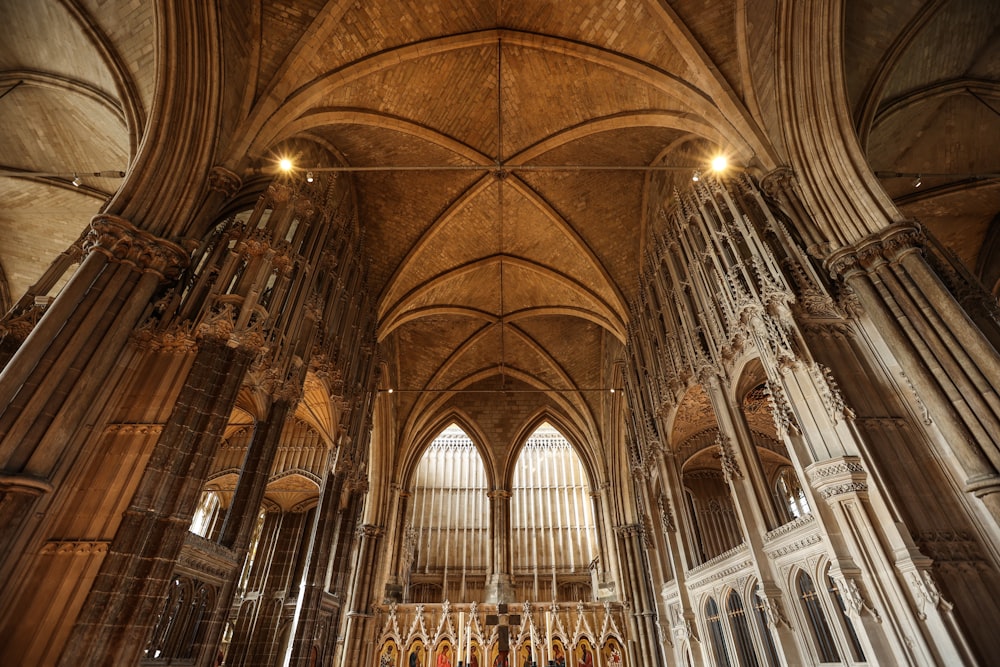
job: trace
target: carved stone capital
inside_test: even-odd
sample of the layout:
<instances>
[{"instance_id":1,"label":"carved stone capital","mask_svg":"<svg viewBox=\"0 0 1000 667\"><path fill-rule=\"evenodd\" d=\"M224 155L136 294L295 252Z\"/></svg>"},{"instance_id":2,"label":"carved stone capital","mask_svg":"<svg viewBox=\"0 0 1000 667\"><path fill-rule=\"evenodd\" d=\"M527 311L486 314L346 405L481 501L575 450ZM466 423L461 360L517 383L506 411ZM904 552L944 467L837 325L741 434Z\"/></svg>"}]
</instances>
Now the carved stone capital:
<instances>
[{"instance_id":1,"label":"carved stone capital","mask_svg":"<svg viewBox=\"0 0 1000 667\"><path fill-rule=\"evenodd\" d=\"M181 246L138 229L126 220L109 214L99 214L92 219L89 231L84 242L85 252L99 252L115 262L132 265L139 271L156 274L162 281L175 280L189 263L189 255Z\"/></svg>"},{"instance_id":2,"label":"carved stone capital","mask_svg":"<svg viewBox=\"0 0 1000 667\"><path fill-rule=\"evenodd\" d=\"M886 262L896 262L904 255L910 252L917 252L921 250L926 240L924 232L912 223L897 223L851 246L847 246L834 251L825 261L826 268L833 278L846 280L860 273L867 272Z\"/></svg>"},{"instance_id":3,"label":"carved stone capital","mask_svg":"<svg viewBox=\"0 0 1000 667\"><path fill-rule=\"evenodd\" d=\"M813 464L806 469L813 486L824 499L831 502L840 495L867 495L868 488L867 481L867 474L858 457L846 456Z\"/></svg>"},{"instance_id":4,"label":"carved stone capital","mask_svg":"<svg viewBox=\"0 0 1000 667\"><path fill-rule=\"evenodd\" d=\"M210 190L221 193L228 199L234 197L242 187L242 179L234 172L217 164L210 170L208 178L208 183Z\"/></svg>"},{"instance_id":5,"label":"carved stone capital","mask_svg":"<svg viewBox=\"0 0 1000 667\"><path fill-rule=\"evenodd\" d=\"M786 194L790 190L795 187L796 181L794 172L791 167L785 166L781 166L769 172L762 177L760 181L760 187L768 197L780 201Z\"/></svg>"}]
</instances>

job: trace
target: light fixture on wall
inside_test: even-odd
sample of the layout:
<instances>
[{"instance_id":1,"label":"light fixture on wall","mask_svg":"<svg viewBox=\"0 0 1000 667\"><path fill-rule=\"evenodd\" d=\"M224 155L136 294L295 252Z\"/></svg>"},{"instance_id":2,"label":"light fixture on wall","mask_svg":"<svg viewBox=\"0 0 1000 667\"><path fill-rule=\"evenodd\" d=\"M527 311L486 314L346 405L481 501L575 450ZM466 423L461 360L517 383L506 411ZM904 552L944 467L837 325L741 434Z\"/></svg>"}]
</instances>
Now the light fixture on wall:
<instances>
[{"instance_id":1,"label":"light fixture on wall","mask_svg":"<svg viewBox=\"0 0 1000 667\"><path fill-rule=\"evenodd\" d=\"M921 174L920 176L919 173L913 182L913 186L916 190L916 188L920 188L922 184L922 179Z\"/></svg>"},{"instance_id":2,"label":"light fixture on wall","mask_svg":"<svg viewBox=\"0 0 1000 667\"><path fill-rule=\"evenodd\" d=\"M74 177L72 181L72 185L76 187L79 187L82 183L82 179L76 174L74 174Z\"/></svg>"}]
</instances>

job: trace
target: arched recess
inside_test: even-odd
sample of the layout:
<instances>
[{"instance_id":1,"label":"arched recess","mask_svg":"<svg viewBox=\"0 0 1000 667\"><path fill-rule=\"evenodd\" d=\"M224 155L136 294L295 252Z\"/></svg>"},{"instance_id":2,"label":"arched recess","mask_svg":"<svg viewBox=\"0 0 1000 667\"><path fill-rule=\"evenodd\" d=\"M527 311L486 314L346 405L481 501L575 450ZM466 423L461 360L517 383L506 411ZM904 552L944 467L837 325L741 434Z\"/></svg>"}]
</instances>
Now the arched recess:
<instances>
[{"instance_id":1,"label":"arched recess","mask_svg":"<svg viewBox=\"0 0 1000 667\"><path fill-rule=\"evenodd\" d=\"M454 395L466 389L473 389L479 385L495 388L491 383L497 379L511 383L512 388L530 389L546 392L548 408L554 412L561 411L568 417L561 422L584 425L597 439L598 430L592 408L582 399L581 395L572 391L575 387L567 373L549 356L529 339L525 338L526 342L538 349L538 357L545 365L559 373L563 381L561 386L555 387L542 383L537 377L507 366L501 371L499 364L483 368L440 390L423 395L415 403L408 419L402 430L402 439L407 442L421 441L427 437L429 431L433 432L440 420L438 416L452 410L450 403ZM453 363L473 341L469 341L442 364L438 374L443 376L445 368ZM437 375L427 384L437 388ZM512 332L518 333L517 327L507 327ZM581 438L578 442L586 442L588 438ZM549 392L553 389L570 391ZM474 337L484 335L481 330Z\"/></svg>"},{"instance_id":2,"label":"arched recess","mask_svg":"<svg viewBox=\"0 0 1000 667\"><path fill-rule=\"evenodd\" d=\"M692 385L680 400L671 425L671 444L678 464L685 501L684 511L690 519L688 523L693 548L691 565L700 564L741 544L743 540L743 530L722 465L719 425L708 396L701 385Z\"/></svg>"}]
</instances>

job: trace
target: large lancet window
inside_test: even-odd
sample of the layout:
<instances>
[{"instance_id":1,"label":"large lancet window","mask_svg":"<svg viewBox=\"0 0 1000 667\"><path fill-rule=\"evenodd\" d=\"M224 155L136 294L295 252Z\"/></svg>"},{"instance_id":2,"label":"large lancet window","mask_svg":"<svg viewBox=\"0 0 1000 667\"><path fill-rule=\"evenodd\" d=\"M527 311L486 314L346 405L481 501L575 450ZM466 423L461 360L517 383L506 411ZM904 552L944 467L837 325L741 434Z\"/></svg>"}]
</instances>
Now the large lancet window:
<instances>
[{"instance_id":1,"label":"large lancet window","mask_svg":"<svg viewBox=\"0 0 1000 667\"><path fill-rule=\"evenodd\" d=\"M512 478L511 523L512 559L519 599L574 601L593 599L589 566L598 555L597 531L587 475L580 457L567 440L551 425L543 423L528 439L520 453Z\"/></svg>"},{"instance_id":2,"label":"large lancet window","mask_svg":"<svg viewBox=\"0 0 1000 667\"><path fill-rule=\"evenodd\" d=\"M812 579L806 572L802 571L797 578L797 585L801 601L810 627L821 662L840 662L840 657L821 602Z\"/></svg>"},{"instance_id":3,"label":"large lancet window","mask_svg":"<svg viewBox=\"0 0 1000 667\"><path fill-rule=\"evenodd\" d=\"M746 615L746 611L741 596L735 591L731 591L726 602L727 611L740 665L744 667L760 667Z\"/></svg>"},{"instance_id":4,"label":"large lancet window","mask_svg":"<svg viewBox=\"0 0 1000 667\"><path fill-rule=\"evenodd\" d=\"M489 511L485 470L478 451L469 436L458 425L451 425L442 432L426 450L414 473L408 530L404 538L403 573L408 580L409 602L440 602L446 599L458 601L483 599L489 551Z\"/></svg>"},{"instance_id":5,"label":"large lancet window","mask_svg":"<svg viewBox=\"0 0 1000 667\"><path fill-rule=\"evenodd\" d=\"M705 617L708 627L709 638L714 655L716 664L720 667L731 667L731 663L726 644L725 636L718 606L714 598L709 598L705 606Z\"/></svg>"},{"instance_id":6,"label":"large lancet window","mask_svg":"<svg viewBox=\"0 0 1000 667\"><path fill-rule=\"evenodd\" d=\"M840 620L843 629L847 637L849 645L854 661L859 662L864 662L866 658L859 638L856 632L852 621L847 612L848 611L838 585L828 570L827 575L828 591L840 614Z\"/></svg>"}]
</instances>

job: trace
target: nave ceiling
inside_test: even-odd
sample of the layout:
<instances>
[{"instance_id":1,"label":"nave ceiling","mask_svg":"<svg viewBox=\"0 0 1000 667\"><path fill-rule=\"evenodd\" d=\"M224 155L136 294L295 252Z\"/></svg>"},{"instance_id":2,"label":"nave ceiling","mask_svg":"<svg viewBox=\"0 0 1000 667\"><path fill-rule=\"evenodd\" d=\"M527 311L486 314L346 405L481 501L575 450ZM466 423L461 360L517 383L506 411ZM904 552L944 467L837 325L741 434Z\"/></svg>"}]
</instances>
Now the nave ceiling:
<instances>
[{"instance_id":1,"label":"nave ceiling","mask_svg":"<svg viewBox=\"0 0 1000 667\"><path fill-rule=\"evenodd\" d=\"M782 115L771 93L780 64L771 59L777 3L766 0L713 3L691 0L617 3L536 1L313 2L219 3L226 76L233 78L222 114L217 162L243 173L248 184L286 150L301 158L303 145L336 157L324 164L297 164L298 177L310 166L366 168L349 174L356 188L358 216L371 255L370 288L377 297L380 340L393 386L400 391L397 411L405 433L417 434L450 406L434 389L542 389L549 408L598 443L602 435L600 392L570 391L612 388L607 353L623 343L656 194L681 187L719 151L737 165L765 172L782 164L782 146L771 144ZM158 57L155 3L15 0L0 4L6 35L0 46L0 261L10 301L16 301L124 181L96 172L130 172L154 109ZM995 217L1000 209L1000 38L1000 7L984 0L902 0L892 3L854 0L844 2L844 85L863 154L904 214L918 218L994 289L1000 274ZM633 167L684 167L652 173Z\"/></svg>"}]
</instances>

